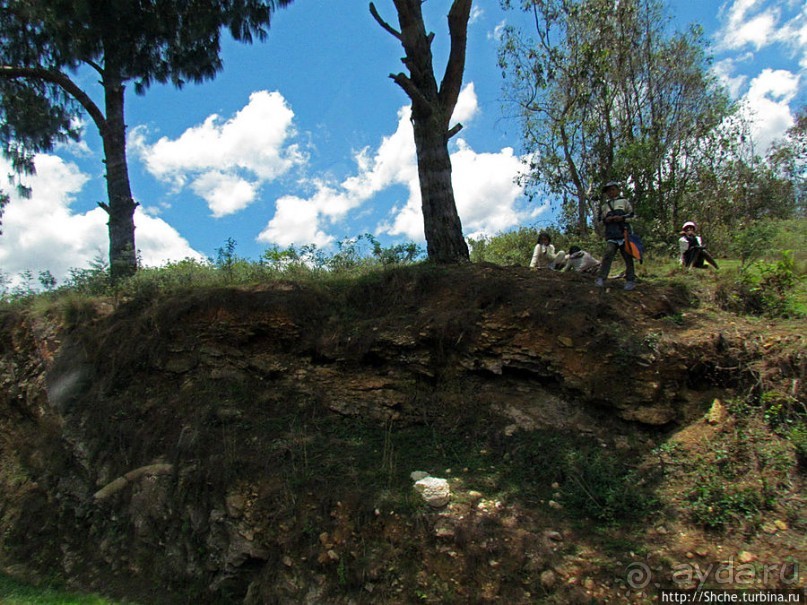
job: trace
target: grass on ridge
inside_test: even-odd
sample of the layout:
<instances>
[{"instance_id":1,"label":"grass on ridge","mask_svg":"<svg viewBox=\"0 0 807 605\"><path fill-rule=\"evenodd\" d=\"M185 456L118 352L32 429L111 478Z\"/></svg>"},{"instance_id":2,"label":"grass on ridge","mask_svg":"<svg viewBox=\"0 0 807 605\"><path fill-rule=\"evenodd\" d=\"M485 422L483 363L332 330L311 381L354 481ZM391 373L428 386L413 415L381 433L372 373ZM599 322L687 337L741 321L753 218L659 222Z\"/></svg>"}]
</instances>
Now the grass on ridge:
<instances>
[{"instance_id":1,"label":"grass on ridge","mask_svg":"<svg viewBox=\"0 0 807 605\"><path fill-rule=\"evenodd\" d=\"M111 601L96 595L86 595L67 591L49 586L37 587L25 584L0 573L0 604L5 605L115 605L120 602Z\"/></svg>"}]
</instances>

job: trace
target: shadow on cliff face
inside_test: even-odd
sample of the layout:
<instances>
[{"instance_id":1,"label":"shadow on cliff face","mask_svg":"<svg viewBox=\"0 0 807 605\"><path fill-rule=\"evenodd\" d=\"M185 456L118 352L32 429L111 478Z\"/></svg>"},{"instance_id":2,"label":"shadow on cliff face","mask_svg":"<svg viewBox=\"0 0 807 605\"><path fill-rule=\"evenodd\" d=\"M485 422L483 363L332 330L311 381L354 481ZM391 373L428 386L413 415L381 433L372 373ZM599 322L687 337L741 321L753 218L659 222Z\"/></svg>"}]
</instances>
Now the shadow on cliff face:
<instances>
[{"instance_id":1,"label":"shadow on cliff face","mask_svg":"<svg viewBox=\"0 0 807 605\"><path fill-rule=\"evenodd\" d=\"M658 495L663 470L654 451L671 433L701 417L714 398L754 378L736 370L755 356L740 333L726 335L698 322L690 293L683 286L644 283L635 291L599 290L584 276L489 266L419 267L378 272L357 280L319 284L272 283L257 287L186 291L107 307L42 342L41 327L23 318L3 333L3 375L16 377L2 404L3 455L0 479L7 495L0 504L3 563L38 573L54 573L88 586L150 602L344 603L491 602L529 603L539 598L565 602L594 594L571 577L608 578L600 597L620 589L611 578L627 552L642 550L640 534L631 531L662 510ZM413 470L448 478L453 493L451 506L433 511L412 489Z\"/></svg>"}]
</instances>

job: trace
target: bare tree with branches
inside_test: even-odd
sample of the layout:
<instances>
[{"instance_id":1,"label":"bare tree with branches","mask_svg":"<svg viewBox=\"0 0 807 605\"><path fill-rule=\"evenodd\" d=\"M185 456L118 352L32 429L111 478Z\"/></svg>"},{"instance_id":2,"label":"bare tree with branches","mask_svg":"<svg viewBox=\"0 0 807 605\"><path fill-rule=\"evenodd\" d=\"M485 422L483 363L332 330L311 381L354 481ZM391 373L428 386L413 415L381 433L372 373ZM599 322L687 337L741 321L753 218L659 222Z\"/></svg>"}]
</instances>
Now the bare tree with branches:
<instances>
[{"instance_id":1,"label":"bare tree with branches","mask_svg":"<svg viewBox=\"0 0 807 605\"><path fill-rule=\"evenodd\" d=\"M439 87L434 72L431 45L435 34L426 32L421 8L422 0L392 0L397 10L400 29L397 30L382 19L372 2L369 11L381 27L401 42L406 54L402 61L409 73L394 73L389 76L410 98L412 105L412 115L428 257L434 262L447 264L469 261L469 255L455 201L451 176L452 170L447 141L462 129L461 123L451 126L450 122L461 88L465 64L468 24L473 0L454 0L448 14L450 52L444 75Z\"/></svg>"}]
</instances>

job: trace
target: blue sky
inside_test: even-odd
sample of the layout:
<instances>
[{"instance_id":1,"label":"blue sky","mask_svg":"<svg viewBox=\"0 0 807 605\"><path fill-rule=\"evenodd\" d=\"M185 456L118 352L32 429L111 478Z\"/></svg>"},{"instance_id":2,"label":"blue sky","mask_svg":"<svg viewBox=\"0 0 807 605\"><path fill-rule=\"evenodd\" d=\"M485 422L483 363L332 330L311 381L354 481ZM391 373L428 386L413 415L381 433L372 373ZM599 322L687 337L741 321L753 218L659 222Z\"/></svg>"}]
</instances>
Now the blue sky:
<instances>
[{"instance_id":1,"label":"blue sky","mask_svg":"<svg viewBox=\"0 0 807 605\"><path fill-rule=\"evenodd\" d=\"M136 214L136 241L144 263L153 266L188 257L209 258L231 237L237 242L236 253L256 260L267 247L311 244L327 248L343 238L370 232L386 244L412 240L422 243L422 221L407 96L387 76L402 69L400 44L374 22L364 1L334 3L327 0L300 0L275 15L267 42L248 45L224 42L224 70L214 81L177 90L156 85L143 96L127 95L130 176L134 195L141 205ZM454 117L465 127L452 141L455 194L466 237L489 235L521 225L540 225L552 222L549 208L526 200L513 180L520 169L519 126L505 114L502 101L502 79L496 63L497 32L508 17L495 1L476 0L470 26L465 83ZM677 26L700 22L711 41L715 69L736 99L744 100L753 119L755 140L761 150L790 126L796 109L806 103L807 9L802 0L671 0L669 5ZM37 176L30 178L32 199L13 198L5 213L0 244L0 271L7 276L49 270L60 280L73 268L81 268L107 254L106 214L96 206L105 196L99 137L89 124L83 141L37 157ZM441 75L447 49L446 15L450 0L430 0L424 4L427 25L435 34L435 71ZM376 0L377 9L388 22L397 24L392 0ZM77 78L98 97L93 74L81 72Z\"/></svg>"}]
</instances>

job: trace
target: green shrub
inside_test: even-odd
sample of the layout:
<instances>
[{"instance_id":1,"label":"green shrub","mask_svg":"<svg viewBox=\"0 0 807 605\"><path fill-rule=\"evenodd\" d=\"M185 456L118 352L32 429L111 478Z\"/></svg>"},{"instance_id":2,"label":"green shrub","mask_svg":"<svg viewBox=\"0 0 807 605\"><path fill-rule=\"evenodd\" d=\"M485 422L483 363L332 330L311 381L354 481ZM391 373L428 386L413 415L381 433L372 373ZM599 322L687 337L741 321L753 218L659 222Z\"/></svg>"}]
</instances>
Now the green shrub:
<instances>
[{"instance_id":1,"label":"green shrub","mask_svg":"<svg viewBox=\"0 0 807 605\"><path fill-rule=\"evenodd\" d=\"M731 482L727 482L716 473L702 478L685 496L689 502L689 511L694 522L708 529L715 530L721 530L741 518L752 519L758 514L762 507L762 503L758 492L748 487L741 487Z\"/></svg>"},{"instance_id":2,"label":"green shrub","mask_svg":"<svg viewBox=\"0 0 807 605\"><path fill-rule=\"evenodd\" d=\"M795 271L794 257L792 251L783 251L779 260L775 262L758 261L752 265L747 265L737 273L727 272L722 273L714 295L719 308L740 314L765 315L772 317L786 317L796 314L795 302L792 295L800 280Z\"/></svg>"},{"instance_id":3,"label":"green shrub","mask_svg":"<svg viewBox=\"0 0 807 605\"><path fill-rule=\"evenodd\" d=\"M709 443L705 452L690 463L686 475L691 481L691 487L683 493L683 506L695 523L712 530L721 530L741 524L756 526L761 522L764 512L776 506L783 491L790 484L790 473L794 466L793 448L786 440L776 434L768 424L765 407L745 400L728 401L729 417L722 424L723 428Z\"/></svg>"},{"instance_id":4,"label":"green shrub","mask_svg":"<svg viewBox=\"0 0 807 605\"><path fill-rule=\"evenodd\" d=\"M807 471L807 425L804 423L793 426L788 435L788 437L794 447L799 467L803 471Z\"/></svg>"},{"instance_id":5,"label":"green shrub","mask_svg":"<svg viewBox=\"0 0 807 605\"><path fill-rule=\"evenodd\" d=\"M109 294L112 286L111 281L109 277L108 264L103 258L98 257L90 263L89 268L79 269L70 269L67 279L60 289L64 290L68 290L90 296L101 296Z\"/></svg>"},{"instance_id":6,"label":"green shrub","mask_svg":"<svg viewBox=\"0 0 807 605\"><path fill-rule=\"evenodd\" d=\"M582 515L604 522L613 522L639 518L649 514L656 506L658 502L646 485L646 479L640 478L638 474L615 455L595 448L588 451L573 451L568 453L563 465L564 473L567 477L563 489L563 501L566 506Z\"/></svg>"}]
</instances>

